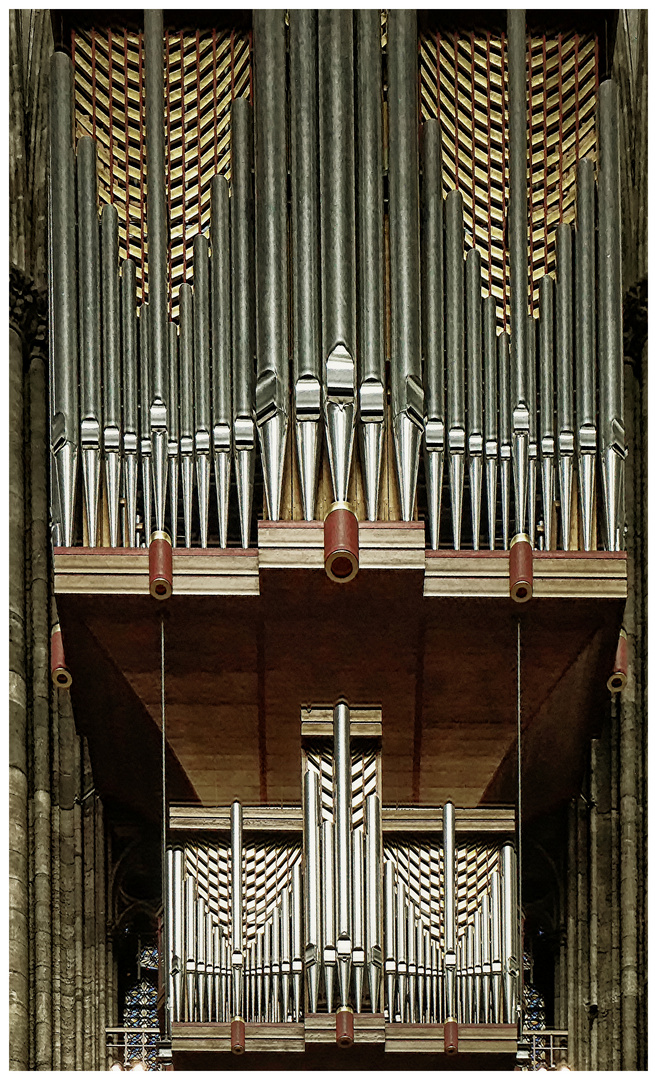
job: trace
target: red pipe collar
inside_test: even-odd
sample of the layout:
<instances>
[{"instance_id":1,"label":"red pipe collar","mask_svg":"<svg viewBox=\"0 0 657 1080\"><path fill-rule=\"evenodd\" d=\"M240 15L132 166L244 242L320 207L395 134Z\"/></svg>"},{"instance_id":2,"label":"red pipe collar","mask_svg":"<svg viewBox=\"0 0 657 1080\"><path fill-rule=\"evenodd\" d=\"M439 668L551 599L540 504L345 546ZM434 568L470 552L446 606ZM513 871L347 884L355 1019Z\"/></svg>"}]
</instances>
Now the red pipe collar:
<instances>
[{"instance_id":1,"label":"red pipe collar","mask_svg":"<svg viewBox=\"0 0 657 1080\"><path fill-rule=\"evenodd\" d=\"M519 533L511 541L509 559L510 598L518 603L524 603L531 599L533 594L533 556L530 538L525 533Z\"/></svg>"},{"instance_id":2,"label":"red pipe collar","mask_svg":"<svg viewBox=\"0 0 657 1080\"><path fill-rule=\"evenodd\" d=\"M607 687L613 694L622 691L625 687L627 681L628 661L628 647L626 631L621 629L615 658L613 671L607 682Z\"/></svg>"},{"instance_id":3,"label":"red pipe collar","mask_svg":"<svg viewBox=\"0 0 657 1080\"><path fill-rule=\"evenodd\" d=\"M347 583L355 578L359 568L359 541L358 520L354 511L348 503L338 502L332 504L324 521L324 562L326 573L331 580L341 583Z\"/></svg>"},{"instance_id":4,"label":"red pipe collar","mask_svg":"<svg viewBox=\"0 0 657 1080\"><path fill-rule=\"evenodd\" d=\"M66 689L70 687L72 683L72 677L66 665L61 629L59 624L55 624L51 632L51 677L54 686L59 689Z\"/></svg>"},{"instance_id":5,"label":"red pipe collar","mask_svg":"<svg viewBox=\"0 0 657 1080\"><path fill-rule=\"evenodd\" d=\"M166 532L158 531L151 534L149 549L149 590L152 597L157 600L166 600L172 595L173 587L172 552L172 545L170 537Z\"/></svg>"},{"instance_id":6,"label":"red pipe collar","mask_svg":"<svg viewBox=\"0 0 657 1080\"><path fill-rule=\"evenodd\" d=\"M349 1007L342 1007L337 1010L336 1017L336 1041L339 1046L343 1048L348 1048L352 1046L354 1042L354 1019L353 1010Z\"/></svg>"}]
</instances>

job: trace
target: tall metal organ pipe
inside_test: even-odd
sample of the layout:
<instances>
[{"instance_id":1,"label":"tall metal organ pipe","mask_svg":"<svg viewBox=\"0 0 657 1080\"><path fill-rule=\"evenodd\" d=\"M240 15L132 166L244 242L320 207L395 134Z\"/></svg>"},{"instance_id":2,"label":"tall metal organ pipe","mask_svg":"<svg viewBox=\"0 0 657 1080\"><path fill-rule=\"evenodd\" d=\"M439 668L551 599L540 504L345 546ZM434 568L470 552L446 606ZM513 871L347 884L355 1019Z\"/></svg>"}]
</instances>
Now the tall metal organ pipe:
<instances>
[{"instance_id":1,"label":"tall metal organ pipe","mask_svg":"<svg viewBox=\"0 0 657 1080\"><path fill-rule=\"evenodd\" d=\"M51 449L54 457L59 501L61 530L60 543L67 547L72 546L79 439L78 434L79 412L78 381L78 316L77 289L78 273L75 230L75 155L73 147L73 71L70 59L62 52L54 52L50 64L50 111L49 134L50 176L49 221L50 247L50 336L52 355Z\"/></svg>"},{"instance_id":2,"label":"tall metal organ pipe","mask_svg":"<svg viewBox=\"0 0 657 1080\"><path fill-rule=\"evenodd\" d=\"M193 409L194 357L194 298L191 286L185 283L180 286L179 295L179 320L180 328L179 351L180 399L180 456L185 546L191 547L193 482L194 470Z\"/></svg>"},{"instance_id":3,"label":"tall metal organ pipe","mask_svg":"<svg viewBox=\"0 0 657 1080\"><path fill-rule=\"evenodd\" d=\"M214 462L220 546L225 549L227 541L232 441L231 364L231 301L229 195L228 182L224 176L217 174L211 180L211 304L212 398L212 447Z\"/></svg>"},{"instance_id":4,"label":"tall metal organ pipe","mask_svg":"<svg viewBox=\"0 0 657 1080\"><path fill-rule=\"evenodd\" d=\"M149 178L146 209L148 242L149 308L150 325L149 346L151 373L150 425L152 442L153 496L156 531L164 531L167 479L167 436L168 333L167 328L168 291L167 272L167 220L165 182L164 94L163 27L162 9L144 9L144 38L146 105L146 138L145 143Z\"/></svg>"},{"instance_id":5,"label":"tall metal organ pipe","mask_svg":"<svg viewBox=\"0 0 657 1080\"><path fill-rule=\"evenodd\" d=\"M377 1013L380 994L383 958L382 895L381 879L382 867L382 849L381 812L379 796L373 793L366 798L366 832L365 836L366 854L366 917L365 922L366 944L366 956L371 1012Z\"/></svg>"},{"instance_id":6,"label":"tall metal organ pipe","mask_svg":"<svg viewBox=\"0 0 657 1080\"><path fill-rule=\"evenodd\" d=\"M481 255L474 247L467 253L465 265L466 331L468 399L467 404L467 430L470 488L472 535L473 549L479 550L483 444L482 346Z\"/></svg>"},{"instance_id":7,"label":"tall metal organ pipe","mask_svg":"<svg viewBox=\"0 0 657 1080\"><path fill-rule=\"evenodd\" d=\"M552 549L554 542L552 524L555 489L554 460L555 456L554 379L554 286L552 276L544 275L539 282L540 325L539 332L539 389L541 406L540 411L540 437L544 526L544 545L547 550Z\"/></svg>"},{"instance_id":8,"label":"tall metal organ pipe","mask_svg":"<svg viewBox=\"0 0 657 1080\"><path fill-rule=\"evenodd\" d=\"M321 960L321 888L320 884L321 866L319 793L319 777L313 770L307 770L304 775L304 841L305 863L305 967L308 984L309 1003L310 1013L316 1013L318 1008L319 980Z\"/></svg>"},{"instance_id":9,"label":"tall metal organ pipe","mask_svg":"<svg viewBox=\"0 0 657 1080\"><path fill-rule=\"evenodd\" d=\"M80 399L80 443L82 454L83 479L88 541L88 547L97 547L98 508L100 491L101 457L100 423L101 419L101 380L100 263L97 188L97 162L95 141L87 136L78 141L77 162L78 262L85 272L78 275L79 295Z\"/></svg>"},{"instance_id":10,"label":"tall metal organ pipe","mask_svg":"<svg viewBox=\"0 0 657 1080\"><path fill-rule=\"evenodd\" d=\"M556 260L557 266L555 344L556 359L557 419L559 458L559 481L562 529L562 546L564 551L570 550L572 488L573 482L574 432L573 388L573 292L572 269L572 231L570 225L561 222L556 231Z\"/></svg>"},{"instance_id":11,"label":"tall metal organ pipe","mask_svg":"<svg viewBox=\"0 0 657 1080\"><path fill-rule=\"evenodd\" d=\"M253 218L253 123L251 106L246 98L235 98L231 110L231 188L230 211L231 246L233 391L233 433L238 500L240 517L242 548L248 548L250 536L255 456L254 403L255 309L255 272Z\"/></svg>"},{"instance_id":12,"label":"tall metal organ pipe","mask_svg":"<svg viewBox=\"0 0 657 1080\"><path fill-rule=\"evenodd\" d=\"M510 386L513 430L513 463L515 502L515 533L526 533L527 474L529 424L527 374L526 325L528 302L527 199L527 50L525 16L524 9L509 9L507 13L509 100L509 205L508 214L510 303L511 307L511 381Z\"/></svg>"},{"instance_id":13,"label":"tall metal organ pipe","mask_svg":"<svg viewBox=\"0 0 657 1080\"><path fill-rule=\"evenodd\" d=\"M595 192L594 163L590 157L579 161L577 168L577 222L575 244L575 294L577 298L575 385L577 412L577 448L579 467L579 491L582 521L584 551L591 551L593 544L594 516L594 484L597 443L596 426L595 290Z\"/></svg>"},{"instance_id":14,"label":"tall metal organ pipe","mask_svg":"<svg viewBox=\"0 0 657 1080\"><path fill-rule=\"evenodd\" d=\"M598 359L601 464L606 531L606 546L611 552L622 548L622 477L625 446L623 395L622 255L620 197L620 160L619 143L620 121L618 88L612 80L606 80L599 86L598 107Z\"/></svg>"},{"instance_id":15,"label":"tall metal organ pipe","mask_svg":"<svg viewBox=\"0 0 657 1080\"><path fill-rule=\"evenodd\" d=\"M171 542L174 548L177 544L177 523L178 511L180 430L179 409L179 359L178 326L171 320L168 325L169 337L169 389L168 442Z\"/></svg>"},{"instance_id":16,"label":"tall metal organ pipe","mask_svg":"<svg viewBox=\"0 0 657 1080\"><path fill-rule=\"evenodd\" d=\"M120 481L122 420L121 415L121 357L118 258L118 215L114 204L106 204L101 215L101 307L103 370L103 437L110 544L113 549L119 546Z\"/></svg>"},{"instance_id":17,"label":"tall metal organ pipe","mask_svg":"<svg viewBox=\"0 0 657 1080\"><path fill-rule=\"evenodd\" d=\"M528 460L526 510L527 532L532 548L535 546L537 479L536 471L537 465L537 398L536 375L536 346L537 320L531 315L526 315L527 326L526 337L527 371L527 399L529 423L528 434Z\"/></svg>"},{"instance_id":18,"label":"tall metal organ pipe","mask_svg":"<svg viewBox=\"0 0 657 1080\"><path fill-rule=\"evenodd\" d=\"M383 151L382 70L380 16L376 9L360 9L355 12L356 98L356 184L358 267L358 306L357 317L359 352L358 363L361 455L367 519L373 521L377 519L383 437L385 391L384 387L385 367L384 316Z\"/></svg>"},{"instance_id":19,"label":"tall metal organ pipe","mask_svg":"<svg viewBox=\"0 0 657 1080\"><path fill-rule=\"evenodd\" d=\"M498 361L499 422L501 499L502 497L502 529L504 550L508 550L510 541L510 480L512 448L512 424L510 390L510 371L509 334L504 332L497 337Z\"/></svg>"},{"instance_id":20,"label":"tall metal organ pipe","mask_svg":"<svg viewBox=\"0 0 657 1080\"><path fill-rule=\"evenodd\" d=\"M456 886L456 855L454 805L448 801L443 808L444 891L444 934L443 949L445 976L445 1020L453 1020L457 1019L456 969Z\"/></svg>"},{"instance_id":21,"label":"tall metal organ pipe","mask_svg":"<svg viewBox=\"0 0 657 1080\"><path fill-rule=\"evenodd\" d=\"M494 551L496 532L497 487L498 455L499 442L498 437L498 381L497 358L496 304L493 295L488 295L483 302L483 351L485 406L484 411L484 431L485 441L487 508L489 549Z\"/></svg>"},{"instance_id":22,"label":"tall metal organ pipe","mask_svg":"<svg viewBox=\"0 0 657 1080\"><path fill-rule=\"evenodd\" d=\"M201 548L207 548L210 477L210 442L211 420L210 383L210 328L209 255L208 239L200 232L194 238L193 245L194 267L194 432Z\"/></svg>"},{"instance_id":23,"label":"tall metal organ pipe","mask_svg":"<svg viewBox=\"0 0 657 1080\"><path fill-rule=\"evenodd\" d=\"M231 963L232 975L232 1019L243 1019L243 901L242 878L242 807L236 799L231 806Z\"/></svg>"},{"instance_id":24,"label":"tall metal organ pipe","mask_svg":"<svg viewBox=\"0 0 657 1080\"><path fill-rule=\"evenodd\" d=\"M455 190L448 194L445 205L445 357L447 370L447 413L453 541L455 550L460 550L465 442L465 354L464 329L463 207L461 193Z\"/></svg>"},{"instance_id":25,"label":"tall metal organ pipe","mask_svg":"<svg viewBox=\"0 0 657 1080\"><path fill-rule=\"evenodd\" d=\"M125 518L125 545L131 547L136 546L137 489L138 469L138 366L136 298L136 266L133 260L127 258L123 263L121 279L121 312L123 367L123 427Z\"/></svg>"},{"instance_id":26,"label":"tall metal organ pipe","mask_svg":"<svg viewBox=\"0 0 657 1080\"><path fill-rule=\"evenodd\" d=\"M256 420L260 436L265 489L270 520L279 520L283 468L287 433L289 376L288 359L287 155L286 142L286 48L284 10L254 9L253 17L255 173L257 353Z\"/></svg>"},{"instance_id":27,"label":"tall metal organ pipe","mask_svg":"<svg viewBox=\"0 0 657 1080\"><path fill-rule=\"evenodd\" d=\"M354 437L356 357L356 278L353 13L345 9L319 9L318 14L318 66L320 95L319 106L322 344L325 427L334 498L339 503L347 500Z\"/></svg>"},{"instance_id":28,"label":"tall metal organ pipe","mask_svg":"<svg viewBox=\"0 0 657 1080\"><path fill-rule=\"evenodd\" d=\"M317 41L317 11L292 9L289 14L290 108L291 208L291 245L293 336L292 347L297 451L304 518L314 520L321 431L321 329L319 267L320 257L318 130Z\"/></svg>"},{"instance_id":29,"label":"tall metal organ pipe","mask_svg":"<svg viewBox=\"0 0 657 1080\"><path fill-rule=\"evenodd\" d=\"M349 708L343 701L335 705L333 721L334 741L334 797L336 836L335 840L336 856L337 915L336 936L340 1006L348 1006L352 952L352 792Z\"/></svg>"},{"instance_id":30,"label":"tall metal organ pipe","mask_svg":"<svg viewBox=\"0 0 657 1080\"><path fill-rule=\"evenodd\" d=\"M424 425L420 315L420 253L417 40L417 16L414 10L402 8L390 10L388 16L388 100L390 269L392 417L403 521L411 521L414 509L421 435Z\"/></svg>"},{"instance_id":31,"label":"tall metal organ pipe","mask_svg":"<svg viewBox=\"0 0 657 1080\"><path fill-rule=\"evenodd\" d=\"M444 462L445 434L445 415L444 382L445 377L443 215L441 130L438 120L427 120L422 127L421 150L422 159L421 216L422 290L421 304L424 365L425 443L425 468L431 548L438 549Z\"/></svg>"},{"instance_id":32,"label":"tall metal organ pipe","mask_svg":"<svg viewBox=\"0 0 657 1080\"><path fill-rule=\"evenodd\" d=\"M142 477L143 522L143 537L146 547L150 541L152 517L152 501L151 497L152 485L151 458L152 445L150 423L150 369L149 346L149 323L148 304L142 303L139 310L139 396L140 454Z\"/></svg>"}]
</instances>

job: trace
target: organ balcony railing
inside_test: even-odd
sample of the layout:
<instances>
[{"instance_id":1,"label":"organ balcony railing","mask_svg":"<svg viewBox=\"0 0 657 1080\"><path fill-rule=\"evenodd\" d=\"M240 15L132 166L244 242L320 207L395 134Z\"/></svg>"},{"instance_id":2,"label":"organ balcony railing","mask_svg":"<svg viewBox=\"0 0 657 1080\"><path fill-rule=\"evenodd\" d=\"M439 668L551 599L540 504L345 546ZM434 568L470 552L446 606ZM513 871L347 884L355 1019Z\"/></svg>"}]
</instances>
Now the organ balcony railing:
<instances>
[{"instance_id":1,"label":"organ balcony railing","mask_svg":"<svg viewBox=\"0 0 657 1080\"><path fill-rule=\"evenodd\" d=\"M173 34L159 12L146 12L143 33L75 32L72 58L55 52L51 70L50 241L52 519L55 546L147 547L154 532L168 531L175 547L252 545L255 519L321 521L332 502L351 501L362 521L426 519L429 546L509 548L513 535L526 534L534 548L619 551L624 545L623 466L624 454L619 117L618 90L610 80L598 84L597 38L531 39L521 12L509 11L507 32L426 35L411 9L379 11L253 11L253 32Z\"/></svg>"},{"instance_id":2,"label":"organ balcony railing","mask_svg":"<svg viewBox=\"0 0 657 1080\"><path fill-rule=\"evenodd\" d=\"M194 831L194 809L178 809L171 820L185 837L168 848L168 1005L175 1038L178 1025L231 1024L233 1049L243 1048L245 1024L305 1025L307 1034L324 1017L335 1026L337 1041L348 1046L362 1016L371 1015L394 1040L393 1028L420 1024L438 1030L447 1053L458 1049L458 1031L478 1026L518 1025L519 938L516 855L513 840L514 816L511 811L457 811L449 801L441 808L381 809L381 756L368 719L368 735L360 734L360 714L341 702L333 710L333 735L305 737L302 766L302 808L243 808L237 800L229 810L199 811L212 834L210 842ZM278 820L279 832L271 827L272 814Z\"/></svg>"}]
</instances>

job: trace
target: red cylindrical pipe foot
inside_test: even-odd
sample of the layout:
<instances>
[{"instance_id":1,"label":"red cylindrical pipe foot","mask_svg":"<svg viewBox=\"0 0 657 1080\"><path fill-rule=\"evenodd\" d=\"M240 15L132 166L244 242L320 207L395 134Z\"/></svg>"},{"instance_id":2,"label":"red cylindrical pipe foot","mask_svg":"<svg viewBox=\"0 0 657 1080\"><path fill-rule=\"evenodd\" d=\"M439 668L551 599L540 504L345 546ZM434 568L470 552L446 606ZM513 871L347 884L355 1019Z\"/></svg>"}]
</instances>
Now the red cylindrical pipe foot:
<instances>
[{"instance_id":1,"label":"red cylindrical pipe foot","mask_svg":"<svg viewBox=\"0 0 657 1080\"><path fill-rule=\"evenodd\" d=\"M339 1046L346 1049L354 1044L354 1021L353 1010L349 1007L342 1007L337 1010L336 1017L336 1041Z\"/></svg>"},{"instance_id":2,"label":"red cylindrical pipe foot","mask_svg":"<svg viewBox=\"0 0 657 1080\"><path fill-rule=\"evenodd\" d=\"M332 503L324 523L324 561L326 573L332 581L343 583L353 580L359 570L359 539L358 520L351 506L344 502Z\"/></svg>"},{"instance_id":3,"label":"red cylindrical pipe foot","mask_svg":"<svg viewBox=\"0 0 657 1080\"><path fill-rule=\"evenodd\" d=\"M56 688L62 689L66 689L72 685L72 677L66 665L61 629L59 624L55 624L51 632L51 676L53 684Z\"/></svg>"},{"instance_id":4,"label":"red cylindrical pipe foot","mask_svg":"<svg viewBox=\"0 0 657 1080\"><path fill-rule=\"evenodd\" d=\"M172 557L172 541L166 532L156 531L151 535L149 547L149 587L150 595L157 600L166 600L172 595L173 580Z\"/></svg>"},{"instance_id":5,"label":"red cylindrical pipe foot","mask_svg":"<svg viewBox=\"0 0 657 1080\"><path fill-rule=\"evenodd\" d=\"M509 559L510 596L515 602L522 603L530 600L533 594L533 554L529 537L525 534L519 533L511 540Z\"/></svg>"},{"instance_id":6,"label":"red cylindrical pipe foot","mask_svg":"<svg viewBox=\"0 0 657 1080\"><path fill-rule=\"evenodd\" d=\"M628 648L626 631L621 629L615 658L613 671L607 682L607 687L613 694L623 690L627 681L628 659Z\"/></svg>"},{"instance_id":7,"label":"red cylindrical pipe foot","mask_svg":"<svg viewBox=\"0 0 657 1080\"><path fill-rule=\"evenodd\" d=\"M234 1055L242 1055L245 1051L245 1023L241 1018L237 1017L232 1020L231 1025L231 1050Z\"/></svg>"},{"instance_id":8,"label":"red cylindrical pipe foot","mask_svg":"<svg viewBox=\"0 0 657 1080\"><path fill-rule=\"evenodd\" d=\"M444 1050L446 1054L451 1055L458 1053L458 1025L456 1019L447 1019L444 1025Z\"/></svg>"}]
</instances>

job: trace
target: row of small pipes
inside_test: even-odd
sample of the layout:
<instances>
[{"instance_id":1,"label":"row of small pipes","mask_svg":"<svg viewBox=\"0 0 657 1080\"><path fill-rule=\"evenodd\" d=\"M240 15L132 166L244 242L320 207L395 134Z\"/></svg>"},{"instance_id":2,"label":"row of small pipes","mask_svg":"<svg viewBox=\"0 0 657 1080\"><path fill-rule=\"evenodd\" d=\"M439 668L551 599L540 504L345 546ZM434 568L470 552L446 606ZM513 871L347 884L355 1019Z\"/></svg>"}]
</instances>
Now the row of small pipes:
<instances>
[{"instance_id":1,"label":"row of small pipes","mask_svg":"<svg viewBox=\"0 0 657 1080\"><path fill-rule=\"evenodd\" d=\"M193 285L181 285L179 326L168 321L162 11L145 11L147 202L149 302L136 311L136 266L128 259L118 268L118 217L112 204L102 210L99 241L95 143L83 137L73 149L73 77L69 58L55 53L51 71L51 305L53 504L56 543L72 544L78 454L80 450L88 544L97 544L101 462L105 470L111 546L137 544L137 475L141 461L144 537L164 529L168 494L174 544L181 480L185 546L191 545L194 487L203 546L207 545L211 464L214 459L219 539L226 546L231 466L234 461L243 546L249 545L257 427L269 517L278 520L289 417L294 416L304 517L314 519L322 436L326 439L334 500L347 500L355 434L358 427L367 518L377 519L385 411L384 162L380 28L377 10L289 12L291 239L288 259L286 30L284 11L253 11L254 115L246 98L233 102L231 118L231 191L224 177L213 177L211 235L194 238ZM391 416L403 520L414 514L420 447L423 440L431 546L439 546L444 459L448 462L454 548L460 548L464 474L469 471L473 547L479 548L483 473L486 477L489 546L509 546L511 531L537 537L537 471L542 472L542 547L554 547L552 513L558 476L563 548L569 548L573 465L577 459L585 550L593 545L595 460L599 451L605 511L605 546L614 551L622 542L622 464L624 456L618 93L611 81L600 86L598 117L597 311L593 161L579 162L573 286L570 225L557 226L557 282L542 280L539 329L528 317L526 31L523 11L508 11L509 171L508 240L511 310L510 333L497 336L494 298L482 298L480 255L474 248L463 261L462 196L455 190L444 202L439 121L418 125L417 18L411 9L389 12L387 42ZM502 537L496 536L498 466L502 497Z\"/></svg>"}]
</instances>

